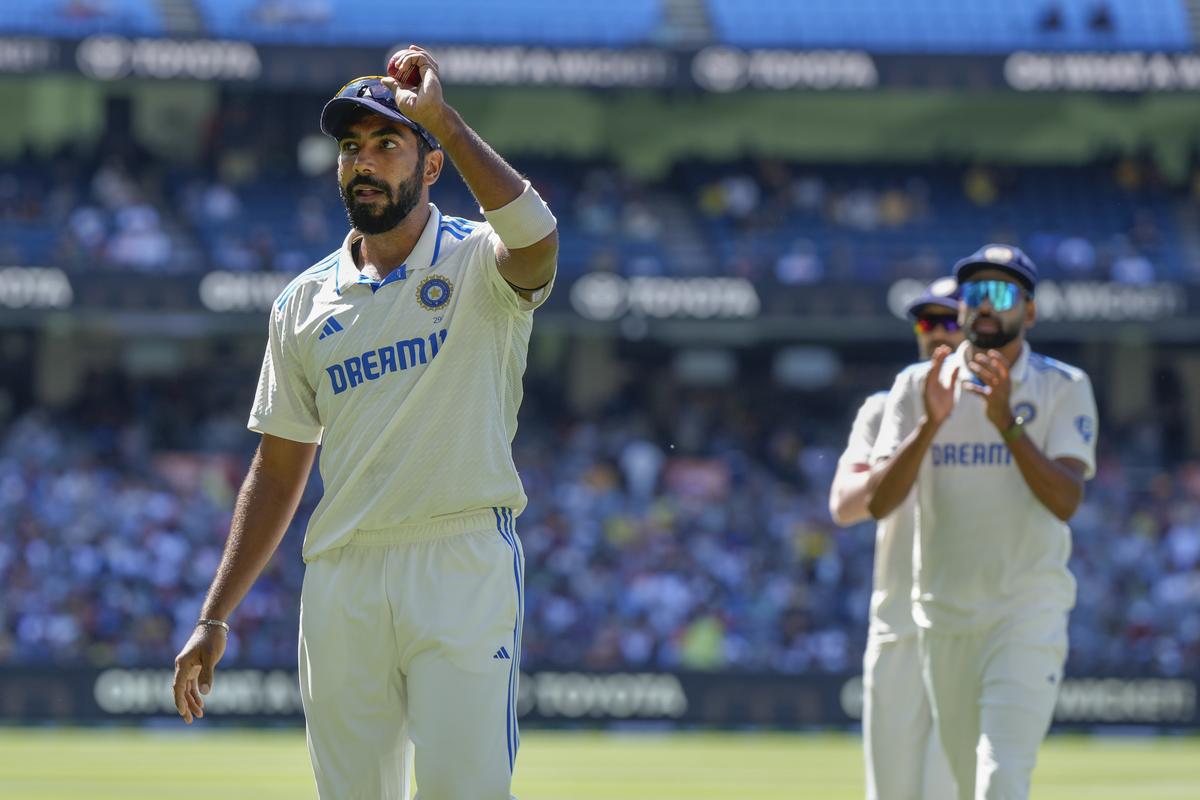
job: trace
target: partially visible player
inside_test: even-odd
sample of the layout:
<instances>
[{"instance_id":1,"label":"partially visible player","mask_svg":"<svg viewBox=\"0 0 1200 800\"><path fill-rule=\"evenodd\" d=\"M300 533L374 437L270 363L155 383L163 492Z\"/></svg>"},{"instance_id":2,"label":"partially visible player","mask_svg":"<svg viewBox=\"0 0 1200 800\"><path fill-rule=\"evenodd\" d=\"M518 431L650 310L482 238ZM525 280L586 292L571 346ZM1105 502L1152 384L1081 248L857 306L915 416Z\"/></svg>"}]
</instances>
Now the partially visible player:
<instances>
[{"instance_id":1,"label":"partially visible player","mask_svg":"<svg viewBox=\"0 0 1200 800\"><path fill-rule=\"evenodd\" d=\"M479 138L445 101L435 59L415 46L392 60L392 73L408 80L416 69L420 84L404 90L395 78L363 77L346 84L323 108L320 128L338 142L338 184L352 227L340 248L293 281L272 308L267 347L249 425L263 437L237 501L228 543L194 632L176 659L175 703L187 723L200 715L225 645L227 621L273 553L293 516L320 442L324 494L308 525L303 550L306 569L300 607L300 686L317 789L321 800L395 800L408 797L407 742L413 743L418 791L426 800L509 800L518 740L516 705L523 608L524 557L514 524L527 502L511 453L534 310L547 297L555 272L558 243L555 218L530 184ZM444 215L428 198L448 156L477 199L486 223Z\"/></svg>"},{"instance_id":2,"label":"partially visible player","mask_svg":"<svg viewBox=\"0 0 1200 800\"><path fill-rule=\"evenodd\" d=\"M922 682L917 630L912 614L913 503L911 495L895 511L879 521L876 530L873 588L863 678L863 731L867 800L952 800L955 793L950 771L934 728L930 705ZM846 450L840 458L829 498L831 516L839 526L848 526L868 519L870 457L880 428L887 392L869 395L856 415ZM926 361L938 346L957 347L963 339L959 326L957 282L952 276L932 282L906 309L913 324L920 358Z\"/></svg>"},{"instance_id":3,"label":"partially visible player","mask_svg":"<svg viewBox=\"0 0 1200 800\"><path fill-rule=\"evenodd\" d=\"M1075 582L1067 568L1070 546L1069 520L1082 500L1085 480L1093 475L1097 414L1090 380L1083 371L1032 352L1024 336L1035 321L1036 265L1016 247L989 244L955 265L961 293L960 318L967 341L956 350L939 346L931 362L910 367L898 376L888 397L874 453L869 509L877 519L893 513L916 486L917 516L915 619L918 623L923 670L939 735L953 772L960 800L1019 800L1027 798L1038 749L1051 721L1067 649L1067 615L1075 600Z\"/></svg>"}]
</instances>

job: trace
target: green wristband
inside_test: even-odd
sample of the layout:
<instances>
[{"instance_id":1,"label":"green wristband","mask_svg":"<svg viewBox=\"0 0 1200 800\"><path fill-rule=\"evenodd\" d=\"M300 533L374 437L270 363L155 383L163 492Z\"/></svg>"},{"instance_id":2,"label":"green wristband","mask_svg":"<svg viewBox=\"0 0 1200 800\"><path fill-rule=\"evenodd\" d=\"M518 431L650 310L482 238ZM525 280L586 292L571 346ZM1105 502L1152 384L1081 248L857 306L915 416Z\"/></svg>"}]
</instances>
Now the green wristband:
<instances>
[{"instance_id":1,"label":"green wristband","mask_svg":"<svg viewBox=\"0 0 1200 800\"><path fill-rule=\"evenodd\" d=\"M1024 434L1024 419L1021 417L1017 417L1009 428L1001 432L1002 439L1007 443L1013 443Z\"/></svg>"}]
</instances>

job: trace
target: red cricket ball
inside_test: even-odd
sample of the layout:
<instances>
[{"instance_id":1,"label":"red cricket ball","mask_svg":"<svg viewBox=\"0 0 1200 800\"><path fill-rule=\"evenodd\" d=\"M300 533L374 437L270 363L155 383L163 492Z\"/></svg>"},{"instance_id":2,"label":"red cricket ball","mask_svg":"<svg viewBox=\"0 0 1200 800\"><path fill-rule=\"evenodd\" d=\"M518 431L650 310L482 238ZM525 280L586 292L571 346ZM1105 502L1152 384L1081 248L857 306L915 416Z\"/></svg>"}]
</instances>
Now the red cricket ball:
<instances>
[{"instance_id":1,"label":"red cricket ball","mask_svg":"<svg viewBox=\"0 0 1200 800\"><path fill-rule=\"evenodd\" d=\"M410 65L400 74L398 67L399 62L408 54L414 52L410 50L404 50L398 52L390 59L387 70L389 76L397 80L400 89L416 90L420 85L421 77L419 68L415 63Z\"/></svg>"}]
</instances>

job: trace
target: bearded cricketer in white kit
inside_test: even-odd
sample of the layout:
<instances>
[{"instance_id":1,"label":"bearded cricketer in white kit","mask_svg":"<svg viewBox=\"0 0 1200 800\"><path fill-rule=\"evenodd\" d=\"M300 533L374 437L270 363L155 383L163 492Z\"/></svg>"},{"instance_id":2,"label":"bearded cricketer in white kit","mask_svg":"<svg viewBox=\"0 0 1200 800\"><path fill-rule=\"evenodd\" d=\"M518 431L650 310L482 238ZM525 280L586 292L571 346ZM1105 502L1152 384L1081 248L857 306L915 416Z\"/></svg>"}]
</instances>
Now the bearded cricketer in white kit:
<instances>
[{"instance_id":1,"label":"bearded cricketer in white kit","mask_svg":"<svg viewBox=\"0 0 1200 800\"><path fill-rule=\"evenodd\" d=\"M435 59L415 45L394 57L387 76L352 80L323 108L320 128L338 142L338 179L352 227L341 248L299 276L279 297L271 314L267 347L249 426L263 436L239 495L226 549L195 629L176 660L175 703L187 723L200 716L225 646L229 619L276 548L295 511L320 442L324 493L306 532L303 555L307 565L301 601L299 662L310 755L321 800L390 800L408 797L407 741L415 747L415 775L421 800L508 800L518 743L515 705L520 648L524 559L513 523L527 502L511 454L534 310L550 293L558 247L555 219L538 194L446 105ZM484 223L444 215L428 199L448 155L482 207Z\"/></svg>"},{"instance_id":2,"label":"bearded cricketer in white kit","mask_svg":"<svg viewBox=\"0 0 1200 800\"><path fill-rule=\"evenodd\" d=\"M878 520L895 511L915 486L916 530L914 609L924 674L938 733L952 769L960 800L1022 800L1028 797L1037 752L1051 722L1067 648L1067 615L1075 600L1075 582L1067 568L1070 546L1069 520L1082 500L1085 481L1094 473L1097 414L1090 380L1083 371L1032 352L1024 337L1037 318L1034 296L1038 276L1035 264L1017 247L990 244L955 265L961 293L960 318L967 341L956 350L939 347L931 361L902 371L889 394L873 456L869 510Z\"/></svg>"},{"instance_id":3,"label":"bearded cricketer in white kit","mask_svg":"<svg viewBox=\"0 0 1200 800\"><path fill-rule=\"evenodd\" d=\"M912 612L912 566L914 511L911 495L896 510L877 523L868 634L863 667L863 735L867 800L954 800L954 783L934 727L930 706L922 680L916 625ZM870 457L879 432L888 392L879 392L867 398L856 415L846 449L840 458L830 493L830 512L837 525L848 526L868 519ZM957 280L949 276L933 282L907 306L907 315L913 323L920 358L927 360L938 346L957 347L963 339L958 320Z\"/></svg>"}]
</instances>

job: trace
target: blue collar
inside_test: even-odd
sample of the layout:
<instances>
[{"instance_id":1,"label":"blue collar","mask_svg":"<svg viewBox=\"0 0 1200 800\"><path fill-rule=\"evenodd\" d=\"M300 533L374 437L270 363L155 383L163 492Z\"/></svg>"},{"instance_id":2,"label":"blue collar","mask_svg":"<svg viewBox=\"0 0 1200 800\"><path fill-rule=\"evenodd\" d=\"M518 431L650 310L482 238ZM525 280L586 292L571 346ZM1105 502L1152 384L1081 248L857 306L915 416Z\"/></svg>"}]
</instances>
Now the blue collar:
<instances>
[{"instance_id":1,"label":"blue collar","mask_svg":"<svg viewBox=\"0 0 1200 800\"><path fill-rule=\"evenodd\" d=\"M339 295L349 287L360 284L369 286L373 292L391 283L405 280L410 273L428 269L435 263L438 255L442 214L434 204L429 203L430 215L421 235L403 264L394 269L380 281L371 280L360 271L354 261L353 246L362 239L362 234L352 228L345 238L333 274L334 287Z\"/></svg>"}]
</instances>

